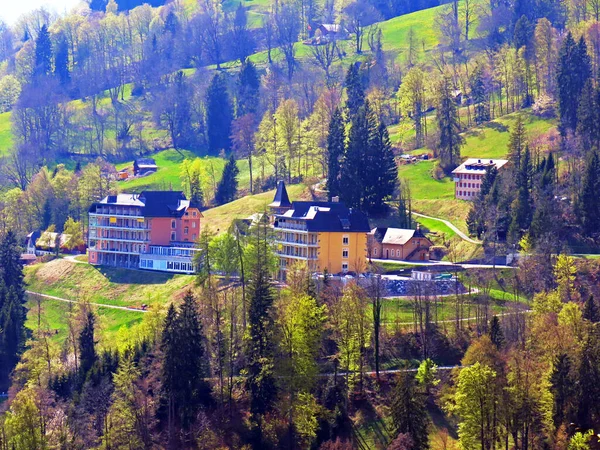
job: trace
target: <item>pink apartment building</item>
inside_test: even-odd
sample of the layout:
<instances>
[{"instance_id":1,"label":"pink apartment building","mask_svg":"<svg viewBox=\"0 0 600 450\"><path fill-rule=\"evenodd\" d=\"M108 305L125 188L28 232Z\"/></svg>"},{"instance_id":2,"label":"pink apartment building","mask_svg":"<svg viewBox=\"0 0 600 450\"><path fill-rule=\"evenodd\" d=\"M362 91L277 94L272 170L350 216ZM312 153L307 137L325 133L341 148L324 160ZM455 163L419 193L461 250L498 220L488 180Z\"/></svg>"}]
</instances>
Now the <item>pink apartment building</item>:
<instances>
[{"instance_id":1,"label":"pink apartment building","mask_svg":"<svg viewBox=\"0 0 600 450\"><path fill-rule=\"evenodd\" d=\"M499 170L509 162L505 160L481 159L469 158L457 168L452 171L453 177L455 184L455 197L456 199L473 201L480 191L483 178L489 166L494 166Z\"/></svg>"}]
</instances>

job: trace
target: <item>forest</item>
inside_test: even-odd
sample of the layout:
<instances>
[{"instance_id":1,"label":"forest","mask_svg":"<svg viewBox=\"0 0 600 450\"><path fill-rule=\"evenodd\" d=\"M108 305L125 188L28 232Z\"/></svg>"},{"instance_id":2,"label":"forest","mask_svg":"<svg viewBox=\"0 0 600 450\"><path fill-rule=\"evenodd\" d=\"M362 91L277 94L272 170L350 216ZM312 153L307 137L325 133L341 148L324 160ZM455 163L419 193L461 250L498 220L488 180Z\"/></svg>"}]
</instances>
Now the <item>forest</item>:
<instances>
[{"instance_id":1,"label":"forest","mask_svg":"<svg viewBox=\"0 0 600 450\"><path fill-rule=\"evenodd\" d=\"M94 0L62 16L39 8L9 26L0 22L0 449L282 448L347 449L599 449L600 411L600 264L600 2L596 0L499 0L409 1L339 0L126 2ZM514 268L455 269L456 289L444 297L420 291L404 299L384 297L380 279L389 268L373 262L366 277L342 285L326 273L316 279L301 263L291 269L285 286L272 279L277 264L270 226L262 219L249 229L232 218L218 228L202 227L194 276L134 282L135 272L89 272L79 267L72 303L61 305L25 291L48 284L46 295L64 295L59 283L85 261L65 261L57 254L30 268L19 264L24 238L33 230L63 231L71 237L66 246L74 249L86 241L88 207L108 194L154 189L181 189L207 214L241 200L244 215L265 211L250 200L270 191L281 178L304 195L334 197L367 214L372 224L416 228L420 212L449 220L472 237L478 261L493 262L498 255L518 254ZM474 202L454 200L451 173L466 157L507 158L507 170L488 170ZM135 318L111 330L94 284L100 275L110 280L107 297L116 308L126 285L150 290L145 311L112 311ZM117 172L141 156L156 158L163 167L152 177L117 182ZM446 262L466 259L454 239L430 229Z\"/></svg>"}]
</instances>

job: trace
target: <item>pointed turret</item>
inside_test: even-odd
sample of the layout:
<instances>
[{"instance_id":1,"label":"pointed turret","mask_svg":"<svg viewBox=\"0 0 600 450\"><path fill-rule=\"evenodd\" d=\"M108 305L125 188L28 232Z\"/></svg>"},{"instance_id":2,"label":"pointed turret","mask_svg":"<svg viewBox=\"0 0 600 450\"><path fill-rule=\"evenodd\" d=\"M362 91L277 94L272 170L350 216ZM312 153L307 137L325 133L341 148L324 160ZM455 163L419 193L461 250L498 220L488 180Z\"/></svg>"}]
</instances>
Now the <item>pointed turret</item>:
<instances>
[{"instance_id":1,"label":"pointed turret","mask_svg":"<svg viewBox=\"0 0 600 450\"><path fill-rule=\"evenodd\" d=\"M282 180L277 183L277 189L273 201L269 206L272 214L283 214L292 207L287 191L285 184Z\"/></svg>"}]
</instances>

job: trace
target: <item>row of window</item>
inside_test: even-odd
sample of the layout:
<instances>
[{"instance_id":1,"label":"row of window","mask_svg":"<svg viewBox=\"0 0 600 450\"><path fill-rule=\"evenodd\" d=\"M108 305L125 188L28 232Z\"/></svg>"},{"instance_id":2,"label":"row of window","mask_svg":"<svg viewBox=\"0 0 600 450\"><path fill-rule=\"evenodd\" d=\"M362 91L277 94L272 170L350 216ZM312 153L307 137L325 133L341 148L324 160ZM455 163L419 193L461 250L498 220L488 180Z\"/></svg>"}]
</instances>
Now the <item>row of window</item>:
<instances>
[{"instance_id":1,"label":"row of window","mask_svg":"<svg viewBox=\"0 0 600 450\"><path fill-rule=\"evenodd\" d=\"M176 229L177 225L176 219L172 219L171 226L172 229ZM193 222L192 223L192 228L195 229L197 224L195 221ZM187 228L189 227L185 227L185 230L189 229ZM187 234L187 230L185 233Z\"/></svg>"},{"instance_id":2,"label":"row of window","mask_svg":"<svg viewBox=\"0 0 600 450\"><path fill-rule=\"evenodd\" d=\"M167 270L184 271L188 272L192 272L193 271L193 267L192 263L178 262L167 261Z\"/></svg>"},{"instance_id":3,"label":"row of window","mask_svg":"<svg viewBox=\"0 0 600 450\"><path fill-rule=\"evenodd\" d=\"M482 185L479 183L468 183L464 182L462 183L458 183L458 187L465 188L478 188Z\"/></svg>"},{"instance_id":4,"label":"row of window","mask_svg":"<svg viewBox=\"0 0 600 450\"><path fill-rule=\"evenodd\" d=\"M461 174L461 179L468 179L475 180L482 179L483 177L483 175L473 174L463 174L462 176Z\"/></svg>"},{"instance_id":5,"label":"row of window","mask_svg":"<svg viewBox=\"0 0 600 450\"><path fill-rule=\"evenodd\" d=\"M457 194L459 196L463 196L472 197L477 195L477 192L469 191L458 191Z\"/></svg>"}]
</instances>

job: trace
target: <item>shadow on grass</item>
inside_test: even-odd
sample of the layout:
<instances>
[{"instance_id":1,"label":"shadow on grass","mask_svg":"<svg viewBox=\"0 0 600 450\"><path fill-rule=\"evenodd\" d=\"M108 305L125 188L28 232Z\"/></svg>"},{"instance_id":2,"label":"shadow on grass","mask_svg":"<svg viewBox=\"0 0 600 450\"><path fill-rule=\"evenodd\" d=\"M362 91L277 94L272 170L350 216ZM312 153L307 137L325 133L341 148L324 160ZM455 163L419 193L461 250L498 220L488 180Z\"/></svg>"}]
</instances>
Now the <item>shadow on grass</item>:
<instances>
[{"instance_id":1,"label":"shadow on grass","mask_svg":"<svg viewBox=\"0 0 600 450\"><path fill-rule=\"evenodd\" d=\"M448 418L444 413L438 406L434 404L428 403L427 408L432 422L435 427L439 430L446 429L449 435L452 439L457 440L458 436L455 426L450 422Z\"/></svg>"},{"instance_id":2,"label":"shadow on grass","mask_svg":"<svg viewBox=\"0 0 600 450\"><path fill-rule=\"evenodd\" d=\"M507 132L509 131L509 127L501 123L497 122L489 122L484 125L486 127L484 128L489 128L499 132Z\"/></svg>"},{"instance_id":3,"label":"shadow on grass","mask_svg":"<svg viewBox=\"0 0 600 450\"><path fill-rule=\"evenodd\" d=\"M119 284L138 284L142 285L163 284L173 279L176 274L138 270L136 269L117 268L108 266L92 266L112 283Z\"/></svg>"}]
</instances>

